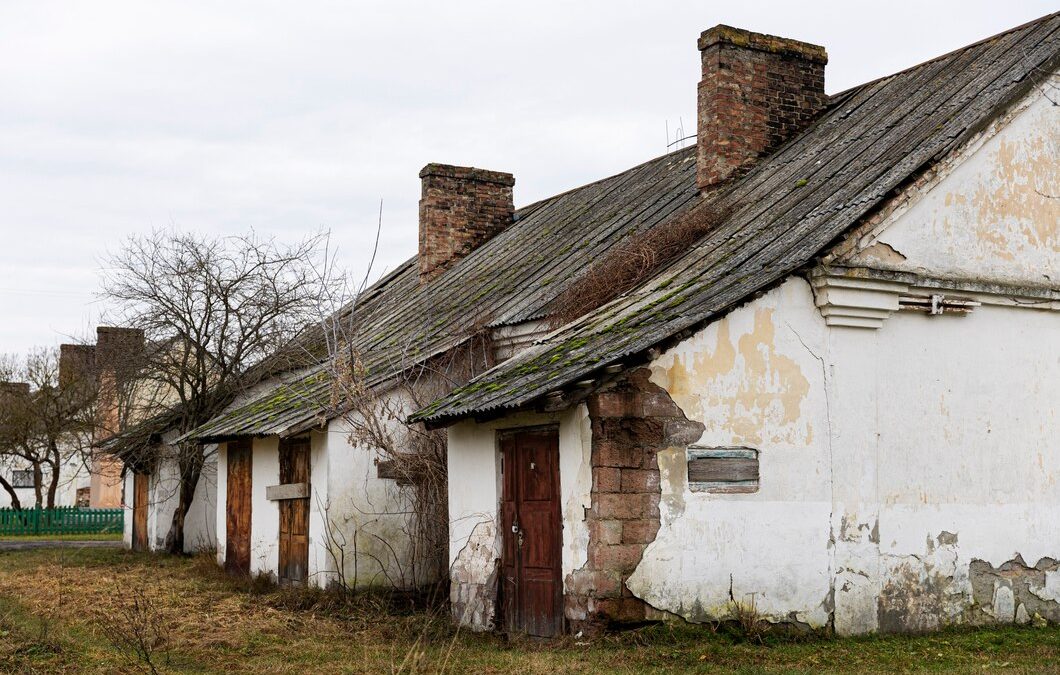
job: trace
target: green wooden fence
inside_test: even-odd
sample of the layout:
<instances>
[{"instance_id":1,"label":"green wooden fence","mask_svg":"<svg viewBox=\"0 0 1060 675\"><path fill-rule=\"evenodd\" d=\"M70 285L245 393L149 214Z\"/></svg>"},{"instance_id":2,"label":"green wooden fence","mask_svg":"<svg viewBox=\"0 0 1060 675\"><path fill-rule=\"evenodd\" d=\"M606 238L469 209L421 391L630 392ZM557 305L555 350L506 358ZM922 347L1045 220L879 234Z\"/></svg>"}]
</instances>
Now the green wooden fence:
<instances>
[{"instance_id":1,"label":"green wooden fence","mask_svg":"<svg viewBox=\"0 0 1060 675\"><path fill-rule=\"evenodd\" d=\"M53 509L33 508L14 510L7 508L0 509L0 536L21 536L79 534L117 533L123 532L124 516L124 509L119 508L105 509L91 509L76 507L58 507Z\"/></svg>"}]
</instances>

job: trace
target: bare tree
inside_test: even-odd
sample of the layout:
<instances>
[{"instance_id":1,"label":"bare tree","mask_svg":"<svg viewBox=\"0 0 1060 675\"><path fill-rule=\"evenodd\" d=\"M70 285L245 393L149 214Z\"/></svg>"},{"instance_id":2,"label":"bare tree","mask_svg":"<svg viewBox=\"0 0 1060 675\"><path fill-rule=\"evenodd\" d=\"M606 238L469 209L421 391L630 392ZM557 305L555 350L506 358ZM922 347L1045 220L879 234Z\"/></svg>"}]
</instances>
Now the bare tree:
<instances>
[{"instance_id":1,"label":"bare tree","mask_svg":"<svg viewBox=\"0 0 1060 675\"><path fill-rule=\"evenodd\" d=\"M20 463L32 470L36 505L54 508L63 467L72 462L81 462L89 449L96 421L94 385L90 378L60 381L58 349L40 349L30 352L22 361L7 359L3 363L5 385L0 415L0 453L10 466ZM19 503L10 484L5 480L0 483L12 497L13 505Z\"/></svg>"},{"instance_id":2,"label":"bare tree","mask_svg":"<svg viewBox=\"0 0 1060 675\"><path fill-rule=\"evenodd\" d=\"M315 315L327 295L318 269L322 236L311 237L291 247L258 236L216 237L157 230L149 235L131 237L104 263L104 298L117 312L121 325L142 329L148 344L138 381L155 383L151 395L137 394L133 406L143 418L165 408L176 411L178 432L187 433L220 413L238 392L245 390L268 371L259 364L285 344ZM180 441L176 454L179 476L179 501L167 539L167 548L174 553L184 551L184 521L207 457L202 444Z\"/></svg>"}]
</instances>

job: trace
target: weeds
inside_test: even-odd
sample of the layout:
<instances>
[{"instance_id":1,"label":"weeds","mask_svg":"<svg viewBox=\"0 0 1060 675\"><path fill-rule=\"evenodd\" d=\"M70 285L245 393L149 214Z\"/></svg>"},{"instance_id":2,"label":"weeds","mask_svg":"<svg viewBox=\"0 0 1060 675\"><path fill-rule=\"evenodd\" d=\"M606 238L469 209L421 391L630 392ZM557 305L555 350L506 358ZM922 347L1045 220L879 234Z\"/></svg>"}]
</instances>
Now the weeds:
<instances>
[{"instance_id":1,"label":"weeds","mask_svg":"<svg viewBox=\"0 0 1060 675\"><path fill-rule=\"evenodd\" d=\"M137 586L128 591L130 596L128 600L120 605L115 613L103 615L101 622L105 636L114 648L131 663L138 664L154 675L158 672L158 665L169 665L170 634L164 615L155 599L148 595L142 586Z\"/></svg>"},{"instance_id":2,"label":"weeds","mask_svg":"<svg viewBox=\"0 0 1060 675\"><path fill-rule=\"evenodd\" d=\"M582 277L575 281L553 301L549 323L552 328L557 328L580 317L638 286L680 255L686 252L725 219L730 210L718 208L715 204L706 203L675 219L633 236L617 244L590 266Z\"/></svg>"},{"instance_id":3,"label":"weeds","mask_svg":"<svg viewBox=\"0 0 1060 675\"><path fill-rule=\"evenodd\" d=\"M733 618L741 636L748 641L762 644L766 635L771 630L771 625L761 614L758 610L754 593L749 593L749 601L738 601L731 597L728 604L730 616Z\"/></svg>"}]
</instances>

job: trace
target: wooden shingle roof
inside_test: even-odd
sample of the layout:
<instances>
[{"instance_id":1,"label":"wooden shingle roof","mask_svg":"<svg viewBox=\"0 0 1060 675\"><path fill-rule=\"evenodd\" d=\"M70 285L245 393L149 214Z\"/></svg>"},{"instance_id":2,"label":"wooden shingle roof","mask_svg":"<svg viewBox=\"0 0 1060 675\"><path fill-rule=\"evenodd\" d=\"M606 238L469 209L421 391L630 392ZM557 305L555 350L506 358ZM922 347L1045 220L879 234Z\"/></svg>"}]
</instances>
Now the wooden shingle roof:
<instances>
[{"instance_id":1,"label":"wooden shingle roof","mask_svg":"<svg viewBox=\"0 0 1060 675\"><path fill-rule=\"evenodd\" d=\"M382 385L404 369L450 350L469 339L473 327L498 327L538 319L549 314L549 304L594 260L623 239L653 227L689 209L697 200L694 147L660 157L611 177L518 209L513 224L428 283L420 285L416 258L410 259L363 293L354 307L345 309L340 321L351 327L354 345L364 363L369 386ZM249 435L291 434L307 429L336 414L330 407L331 385L327 367L322 363L295 377L277 378L249 401L234 404L223 414L188 434L188 438L217 439Z\"/></svg>"},{"instance_id":2,"label":"wooden shingle roof","mask_svg":"<svg viewBox=\"0 0 1060 675\"><path fill-rule=\"evenodd\" d=\"M716 198L731 215L697 245L641 287L545 337L539 343L413 415L411 419L441 426L463 417L495 415L534 404L547 395L594 376L609 365L631 360L669 339L709 323L812 263L814 258L908 182L963 143L1056 69L1060 52L1060 14L1053 14L902 72L843 92L816 122Z\"/></svg>"}]
</instances>

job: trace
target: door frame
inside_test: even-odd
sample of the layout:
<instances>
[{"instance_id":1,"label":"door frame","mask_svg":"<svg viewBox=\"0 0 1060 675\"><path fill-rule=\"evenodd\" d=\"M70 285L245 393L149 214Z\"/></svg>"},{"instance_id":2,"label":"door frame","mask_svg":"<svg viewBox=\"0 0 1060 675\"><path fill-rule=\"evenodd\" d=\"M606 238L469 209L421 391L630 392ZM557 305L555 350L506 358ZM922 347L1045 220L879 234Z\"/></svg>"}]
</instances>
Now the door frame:
<instances>
[{"instance_id":1,"label":"door frame","mask_svg":"<svg viewBox=\"0 0 1060 675\"><path fill-rule=\"evenodd\" d=\"M226 488L225 497L226 525L225 559L224 568L229 574L238 575L250 575L250 560L251 540L253 529L253 443L251 439L242 438L226 442ZM246 465L246 475L245 488L246 507L245 560L237 561L233 556L233 539L231 535L236 524L232 507L233 488L231 479L232 475L232 454L233 450L245 456L243 460Z\"/></svg>"},{"instance_id":2,"label":"door frame","mask_svg":"<svg viewBox=\"0 0 1060 675\"><path fill-rule=\"evenodd\" d=\"M553 458L551 475L553 508L551 518L554 539L551 543L554 555L552 578L555 590L553 599L555 635L564 633L566 621L563 600L562 558L563 540L562 499L558 424L545 424L498 430L496 434L496 444L499 457L500 489L500 501L498 512L500 516L502 541L498 606L501 616L500 624L506 631L525 632L525 617L519 615L519 589L522 573L521 557L516 555L516 573L512 586L506 584L505 570L511 565L507 560L513 551L517 550L512 541L514 535L507 521L505 510L509 487L507 471L511 471L511 463L506 445L515 453L518 449L512 446L520 436L547 436L550 441L550 452ZM518 509L518 499L514 507Z\"/></svg>"},{"instance_id":3,"label":"door frame","mask_svg":"<svg viewBox=\"0 0 1060 675\"><path fill-rule=\"evenodd\" d=\"M281 486L304 482L291 480L290 476L284 477L285 462L284 455L285 450L289 452L293 448L301 448L305 456L305 471L306 497L286 498L278 501L279 522L278 527L277 580L280 585L304 585L308 582L309 570L309 532L311 507L310 503L312 466L312 449L311 438L306 436L281 438L278 445L279 463L279 479ZM284 524L286 519L289 527L296 514L296 509L301 509L305 528L305 544L300 553L303 578L297 579L285 576L292 560L289 556L286 560L284 553L290 556L292 547L291 532L287 532L288 541L284 542Z\"/></svg>"},{"instance_id":4,"label":"door frame","mask_svg":"<svg viewBox=\"0 0 1060 675\"><path fill-rule=\"evenodd\" d=\"M135 551L148 551L149 480L149 475L138 471L133 471L132 527L131 548Z\"/></svg>"}]
</instances>

